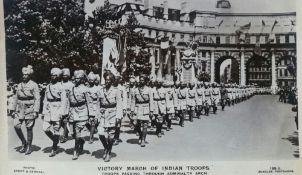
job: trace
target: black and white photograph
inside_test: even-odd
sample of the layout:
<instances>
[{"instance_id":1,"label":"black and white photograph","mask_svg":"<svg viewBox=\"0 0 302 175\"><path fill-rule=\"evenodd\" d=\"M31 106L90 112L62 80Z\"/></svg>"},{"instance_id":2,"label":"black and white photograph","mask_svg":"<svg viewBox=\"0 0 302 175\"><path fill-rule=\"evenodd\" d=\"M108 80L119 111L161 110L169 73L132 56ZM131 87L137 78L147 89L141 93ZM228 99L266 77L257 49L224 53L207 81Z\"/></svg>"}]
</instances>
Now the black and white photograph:
<instances>
[{"instance_id":1,"label":"black and white photograph","mask_svg":"<svg viewBox=\"0 0 302 175\"><path fill-rule=\"evenodd\" d=\"M299 140L297 64L298 60L297 41L297 0L3 0L6 72L6 104L7 146L8 160L25 162L29 161L65 163L83 162L96 162L105 166L111 163L161 161L183 162L188 161L281 161L285 160L296 161L300 160ZM276 171L279 167L266 167Z\"/></svg>"}]
</instances>

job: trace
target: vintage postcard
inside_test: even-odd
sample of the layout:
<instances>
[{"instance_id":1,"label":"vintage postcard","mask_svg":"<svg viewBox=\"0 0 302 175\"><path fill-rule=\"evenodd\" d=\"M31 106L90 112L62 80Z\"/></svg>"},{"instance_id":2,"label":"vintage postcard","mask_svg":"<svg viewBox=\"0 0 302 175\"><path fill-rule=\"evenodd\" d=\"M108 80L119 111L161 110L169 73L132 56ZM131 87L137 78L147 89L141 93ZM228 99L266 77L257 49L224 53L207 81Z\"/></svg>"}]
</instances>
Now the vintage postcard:
<instances>
[{"instance_id":1,"label":"vintage postcard","mask_svg":"<svg viewBox=\"0 0 302 175\"><path fill-rule=\"evenodd\" d=\"M298 165L302 161L299 140L301 136L298 117L299 85L299 27L299 7L297 0L2 0L1 38L2 77L1 96L1 135L3 164L0 165L3 174L66 174L131 175L193 175L258 174L297 175L302 173Z\"/></svg>"}]
</instances>

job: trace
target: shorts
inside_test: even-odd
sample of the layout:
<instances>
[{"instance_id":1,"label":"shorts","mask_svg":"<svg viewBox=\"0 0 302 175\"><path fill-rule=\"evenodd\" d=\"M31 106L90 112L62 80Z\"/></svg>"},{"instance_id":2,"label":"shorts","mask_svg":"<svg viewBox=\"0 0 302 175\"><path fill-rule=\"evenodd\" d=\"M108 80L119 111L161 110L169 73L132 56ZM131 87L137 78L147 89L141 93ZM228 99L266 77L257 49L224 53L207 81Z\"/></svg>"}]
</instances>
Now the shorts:
<instances>
[{"instance_id":1,"label":"shorts","mask_svg":"<svg viewBox=\"0 0 302 175\"><path fill-rule=\"evenodd\" d=\"M86 125L87 121L77 121L73 122L73 125L75 133L76 138L78 138L82 137L82 131Z\"/></svg>"},{"instance_id":2,"label":"shorts","mask_svg":"<svg viewBox=\"0 0 302 175\"><path fill-rule=\"evenodd\" d=\"M14 118L14 122L12 123L14 123L14 127L17 128L21 128L23 122L25 122L25 124L26 128L31 129L33 128L35 123L35 119L24 119Z\"/></svg>"},{"instance_id":3,"label":"shorts","mask_svg":"<svg viewBox=\"0 0 302 175\"><path fill-rule=\"evenodd\" d=\"M115 127L98 127L98 134L100 135L104 135L107 139L107 137L109 138L113 138L115 134Z\"/></svg>"},{"instance_id":4,"label":"shorts","mask_svg":"<svg viewBox=\"0 0 302 175\"><path fill-rule=\"evenodd\" d=\"M56 135L60 135L60 132L59 132L61 125L60 127L60 122L58 121L43 121L43 131L50 131L52 127L53 131L53 134Z\"/></svg>"}]
</instances>

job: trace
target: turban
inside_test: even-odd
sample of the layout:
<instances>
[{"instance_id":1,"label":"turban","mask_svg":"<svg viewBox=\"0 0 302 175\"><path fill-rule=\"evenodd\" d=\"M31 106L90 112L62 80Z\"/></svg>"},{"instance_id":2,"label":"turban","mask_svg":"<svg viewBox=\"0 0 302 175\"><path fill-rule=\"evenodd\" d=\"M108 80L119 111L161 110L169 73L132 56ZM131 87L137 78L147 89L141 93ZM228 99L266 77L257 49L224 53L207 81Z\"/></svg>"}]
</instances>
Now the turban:
<instances>
[{"instance_id":1,"label":"turban","mask_svg":"<svg viewBox=\"0 0 302 175\"><path fill-rule=\"evenodd\" d=\"M23 67L22 69L22 73L25 74L29 75L33 74L34 70L33 72L33 67L30 65L26 66L28 67Z\"/></svg>"},{"instance_id":2,"label":"turban","mask_svg":"<svg viewBox=\"0 0 302 175\"><path fill-rule=\"evenodd\" d=\"M77 78L84 78L85 77L85 73L84 70L78 70L74 72L74 77Z\"/></svg>"},{"instance_id":3,"label":"turban","mask_svg":"<svg viewBox=\"0 0 302 175\"><path fill-rule=\"evenodd\" d=\"M70 69L68 68L63 68L62 71L62 75L65 75L70 76Z\"/></svg>"},{"instance_id":4,"label":"turban","mask_svg":"<svg viewBox=\"0 0 302 175\"><path fill-rule=\"evenodd\" d=\"M87 80L91 80L95 81L96 79L96 75L92 72L90 72L87 77L89 79Z\"/></svg>"},{"instance_id":5,"label":"turban","mask_svg":"<svg viewBox=\"0 0 302 175\"><path fill-rule=\"evenodd\" d=\"M52 68L51 71L51 75L53 75L60 76L62 73L61 69L57 68Z\"/></svg>"}]
</instances>

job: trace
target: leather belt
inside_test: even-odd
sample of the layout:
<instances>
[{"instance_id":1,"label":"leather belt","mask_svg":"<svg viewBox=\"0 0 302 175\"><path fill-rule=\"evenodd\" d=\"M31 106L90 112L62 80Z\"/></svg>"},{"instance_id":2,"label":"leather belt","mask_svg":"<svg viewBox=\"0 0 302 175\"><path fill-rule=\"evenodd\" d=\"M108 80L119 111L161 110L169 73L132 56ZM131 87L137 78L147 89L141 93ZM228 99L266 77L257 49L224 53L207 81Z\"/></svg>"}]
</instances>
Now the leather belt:
<instances>
[{"instance_id":1,"label":"leather belt","mask_svg":"<svg viewBox=\"0 0 302 175\"><path fill-rule=\"evenodd\" d=\"M77 103L72 103L71 102L70 107L78 107L82 106L86 104L86 102L81 102Z\"/></svg>"},{"instance_id":2,"label":"leather belt","mask_svg":"<svg viewBox=\"0 0 302 175\"><path fill-rule=\"evenodd\" d=\"M18 97L18 100L25 101L30 100L34 100L34 97Z\"/></svg>"}]
</instances>

